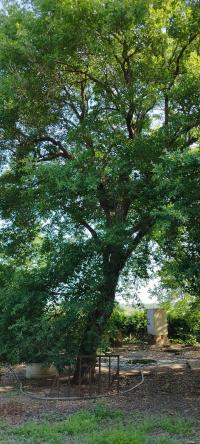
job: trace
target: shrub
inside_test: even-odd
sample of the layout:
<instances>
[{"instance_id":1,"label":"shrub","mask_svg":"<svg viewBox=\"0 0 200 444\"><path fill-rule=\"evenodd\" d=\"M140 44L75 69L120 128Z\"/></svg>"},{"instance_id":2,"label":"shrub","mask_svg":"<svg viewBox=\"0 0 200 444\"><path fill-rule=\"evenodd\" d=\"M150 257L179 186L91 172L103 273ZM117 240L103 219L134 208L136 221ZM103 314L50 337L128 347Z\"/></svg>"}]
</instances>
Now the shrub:
<instances>
[{"instance_id":1,"label":"shrub","mask_svg":"<svg viewBox=\"0 0 200 444\"><path fill-rule=\"evenodd\" d=\"M123 341L128 342L128 340L132 341L144 339L147 333L147 319L146 310L138 309L134 309L132 312L128 313L122 308L118 304L114 309L111 317L107 325L107 329L102 340L101 348L105 348L111 345L111 346L116 345L114 346L120 345Z\"/></svg>"},{"instance_id":2,"label":"shrub","mask_svg":"<svg viewBox=\"0 0 200 444\"><path fill-rule=\"evenodd\" d=\"M168 326L169 338L177 340L181 342L193 345L194 344L200 342L200 313L197 307L194 305L193 300L188 294L184 298L178 301L168 309Z\"/></svg>"}]
</instances>

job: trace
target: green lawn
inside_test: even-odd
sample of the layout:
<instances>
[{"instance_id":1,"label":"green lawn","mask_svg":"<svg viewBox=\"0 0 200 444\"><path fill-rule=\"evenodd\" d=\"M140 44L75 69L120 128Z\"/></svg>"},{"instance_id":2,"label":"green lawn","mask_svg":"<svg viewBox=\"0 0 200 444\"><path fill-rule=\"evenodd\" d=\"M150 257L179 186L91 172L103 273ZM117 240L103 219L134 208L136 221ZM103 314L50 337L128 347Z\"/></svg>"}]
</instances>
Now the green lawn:
<instances>
[{"instance_id":1,"label":"green lawn","mask_svg":"<svg viewBox=\"0 0 200 444\"><path fill-rule=\"evenodd\" d=\"M0 444L21 444L25 443L30 444L95 444L184 444L191 442L198 444L200 441L197 430L200 427L197 421L189 419L174 417L160 417L156 416L141 418L136 413L126 414L118 410L113 410L104 404L97 404L93 411L83 411L69 416L65 419L55 421L49 418L37 422L35 421L27 422L22 425L12 426L5 423L0 423Z\"/></svg>"}]
</instances>

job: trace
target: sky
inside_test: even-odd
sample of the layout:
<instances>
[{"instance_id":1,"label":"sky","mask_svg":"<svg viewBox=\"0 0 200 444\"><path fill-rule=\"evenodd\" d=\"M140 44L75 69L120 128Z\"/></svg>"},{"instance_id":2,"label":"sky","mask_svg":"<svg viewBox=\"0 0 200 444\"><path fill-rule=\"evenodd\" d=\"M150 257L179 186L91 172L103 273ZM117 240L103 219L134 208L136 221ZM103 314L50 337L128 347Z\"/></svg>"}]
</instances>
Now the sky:
<instances>
[{"instance_id":1,"label":"sky","mask_svg":"<svg viewBox=\"0 0 200 444\"><path fill-rule=\"evenodd\" d=\"M151 291L157 284L158 286L158 279L154 278L155 279L150 279L149 282L139 289L140 290L135 291L137 290L133 288L133 293L135 293L136 291L139 300L145 305L153 304L157 304L158 303L158 299L154 296L152 296ZM120 295L117 295L116 299L120 304L127 305L132 305L134 302L134 295L132 300L131 295L129 300L124 298Z\"/></svg>"},{"instance_id":2,"label":"sky","mask_svg":"<svg viewBox=\"0 0 200 444\"><path fill-rule=\"evenodd\" d=\"M149 293L150 289L151 291L157 283L157 280L155 279L151 279L148 284L139 290L138 295L141 300L141 301L143 304L156 303L158 302L157 298L155 296L151 297L153 296Z\"/></svg>"}]
</instances>

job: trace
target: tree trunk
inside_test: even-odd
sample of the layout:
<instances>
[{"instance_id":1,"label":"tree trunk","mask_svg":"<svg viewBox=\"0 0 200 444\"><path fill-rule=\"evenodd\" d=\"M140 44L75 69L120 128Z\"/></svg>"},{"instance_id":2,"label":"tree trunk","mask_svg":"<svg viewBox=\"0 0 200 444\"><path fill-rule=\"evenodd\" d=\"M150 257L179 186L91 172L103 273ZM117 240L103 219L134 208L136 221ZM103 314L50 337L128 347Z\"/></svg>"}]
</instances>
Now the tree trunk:
<instances>
[{"instance_id":1,"label":"tree trunk","mask_svg":"<svg viewBox=\"0 0 200 444\"><path fill-rule=\"evenodd\" d=\"M76 365L73 379L73 383L79 383L88 376L88 373L93 374L96 360L96 351L100 344L101 338L105 330L108 321L113 311L115 298L115 293L121 269L121 261L116 260L115 254L111 259L111 255L109 255L109 261L105 261L104 272L104 280L99 298L94 307L89 314L86 327L84 331L79 349L79 356Z\"/></svg>"},{"instance_id":2,"label":"tree trunk","mask_svg":"<svg viewBox=\"0 0 200 444\"><path fill-rule=\"evenodd\" d=\"M73 380L74 383L78 383L88 376L89 373L93 375L96 359L96 351L100 343L103 332L104 333L106 325L112 313L114 305L115 293L114 291L112 298L106 305L100 299L99 302L98 307L91 311L88 318L87 323L81 342L79 350L79 355L77 361L74 375Z\"/></svg>"}]
</instances>

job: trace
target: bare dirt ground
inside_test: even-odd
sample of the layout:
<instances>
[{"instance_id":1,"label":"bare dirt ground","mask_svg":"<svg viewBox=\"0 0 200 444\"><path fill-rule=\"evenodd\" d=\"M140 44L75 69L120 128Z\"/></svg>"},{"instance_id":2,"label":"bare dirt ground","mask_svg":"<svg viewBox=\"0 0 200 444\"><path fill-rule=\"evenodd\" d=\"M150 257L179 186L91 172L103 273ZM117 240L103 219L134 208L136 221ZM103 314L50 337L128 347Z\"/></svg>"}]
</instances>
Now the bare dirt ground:
<instances>
[{"instance_id":1,"label":"bare dirt ground","mask_svg":"<svg viewBox=\"0 0 200 444\"><path fill-rule=\"evenodd\" d=\"M192 370L184 360L200 360L200 347L190 347L172 346L166 349L153 346L140 347L135 345L113 350L120 353L120 359L126 358L135 359L147 359L177 361L181 365L165 365L157 367L147 368L144 372L144 380L143 384L126 394L105 398L106 402L125 411L131 411L141 415L148 414L154 414L177 415L188 417L192 417L200 419L200 371L198 368ZM41 418L47 415L52 418L61 417L69 413L75 412L81 409L89 409L93 408L95 400L61 401L57 400L53 401L36 401L22 395L15 387L4 380L0 385L0 420L6 420L14 424L20 423L30 419ZM136 372L132 373L121 371L120 382L122 388L130 387L140 381L141 375ZM38 394L42 388L38 387ZM34 385L34 392L37 391Z\"/></svg>"}]
</instances>

